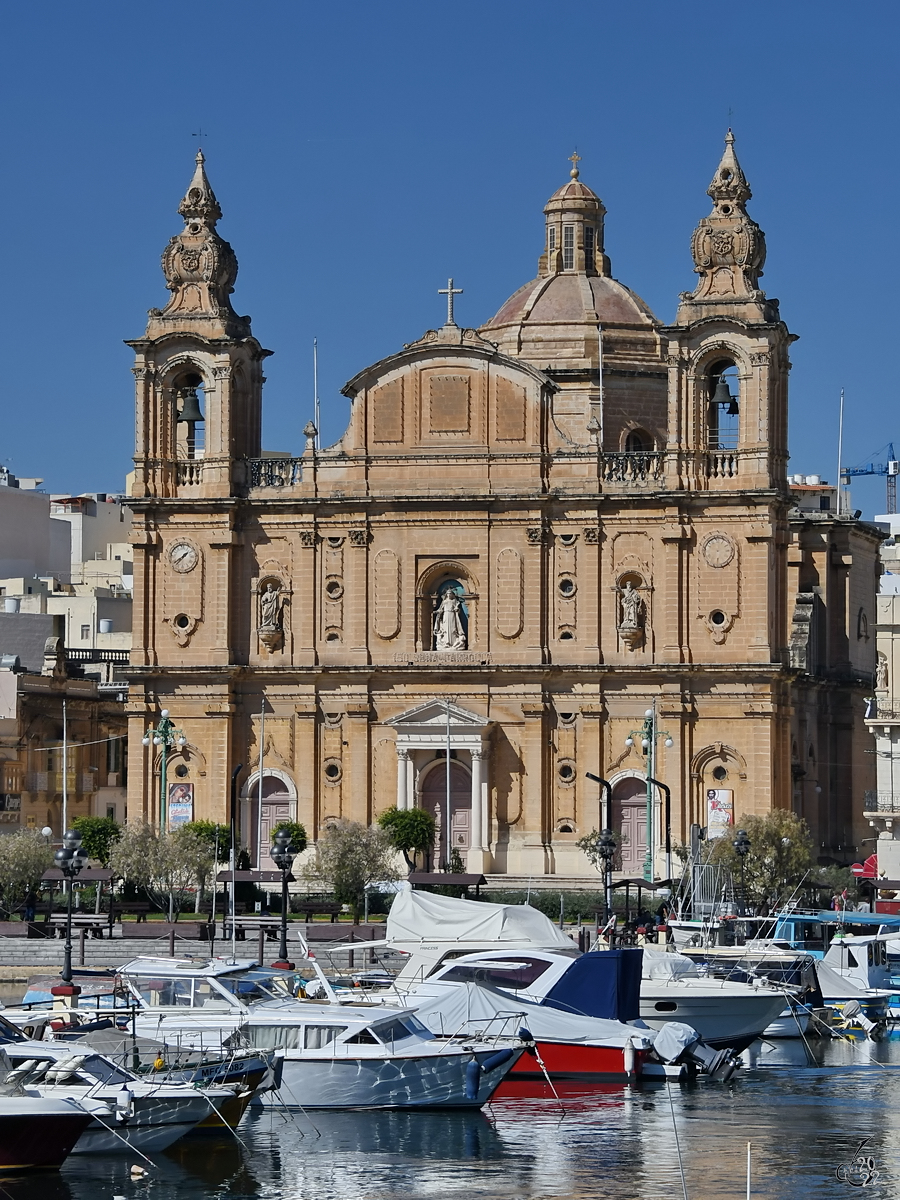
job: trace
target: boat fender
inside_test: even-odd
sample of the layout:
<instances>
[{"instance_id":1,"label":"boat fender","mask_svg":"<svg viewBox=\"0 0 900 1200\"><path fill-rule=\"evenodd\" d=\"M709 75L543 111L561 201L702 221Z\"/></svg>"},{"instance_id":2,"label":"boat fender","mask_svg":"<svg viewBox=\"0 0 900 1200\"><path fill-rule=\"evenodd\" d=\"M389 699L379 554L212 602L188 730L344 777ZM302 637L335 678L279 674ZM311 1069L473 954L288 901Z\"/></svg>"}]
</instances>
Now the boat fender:
<instances>
[{"instance_id":1,"label":"boat fender","mask_svg":"<svg viewBox=\"0 0 900 1200\"><path fill-rule=\"evenodd\" d=\"M635 1050L634 1043L630 1037L626 1042L623 1051L624 1065L625 1073L629 1076L634 1075L635 1063Z\"/></svg>"},{"instance_id":2,"label":"boat fender","mask_svg":"<svg viewBox=\"0 0 900 1200\"><path fill-rule=\"evenodd\" d=\"M486 1059L481 1064L481 1068L484 1073L490 1073L509 1062L513 1055L513 1050L509 1047L498 1052Z\"/></svg>"},{"instance_id":3,"label":"boat fender","mask_svg":"<svg viewBox=\"0 0 900 1200\"><path fill-rule=\"evenodd\" d=\"M133 1093L127 1085L123 1085L116 1096L116 1117L119 1122L123 1123L134 1115L134 1100Z\"/></svg>"},{"instance_id":4,"label":"boat fender","mask_svg":"<svg viewBox=\"0 0 900 1200\"><path fill-rule=\"evenodd\" d=\"M482 1069L477 1060L473 1060L466 1066L466 1074L465 1095L467 1100L477 1100L480 1086L481 1072Z\"/></svg>"},{"instance_id":5,"label":"boat fender","mask_svg":"<svg viewBox=\"0 0 900 1200\"><path fill-rule=\"evenodd\" d=\"M528 1028L522 1025L518 1033L520 1039L527 1044L529 1043L533 1046L535 1041L534 1037Z\"/></svg>"}]
</instances>

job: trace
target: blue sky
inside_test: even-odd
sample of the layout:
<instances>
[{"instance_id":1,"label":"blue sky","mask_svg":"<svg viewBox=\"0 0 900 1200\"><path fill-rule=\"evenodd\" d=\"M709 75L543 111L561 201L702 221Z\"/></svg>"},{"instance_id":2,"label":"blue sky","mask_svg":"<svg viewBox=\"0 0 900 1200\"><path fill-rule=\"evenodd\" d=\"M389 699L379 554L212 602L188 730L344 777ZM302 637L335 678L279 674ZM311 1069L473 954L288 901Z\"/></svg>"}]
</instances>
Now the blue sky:
<instances>
[{"instance_id":1,"label":"blue sky","mask_svg":"<svg viewBox=\"0 0 900 1200\"><path fill-rule=\"evenodd\" d=\"M209 174L225 214L219 226L241 262L234 303L268 349L264 445L298 451L312 408L311 340L319 338L323 440L339 437L348 412L339 388L356 372L441 322L444 302L436 293L451 273L465 292L456 302L459 323L478 325L535 272L546 198L565 180L573 147L582 155L582 177L605 200L612 271L667 321L674 317L679 292L694 287L689 236L710 205L705 193L730 123L754 194L749 210L767 233L769 255L763 284L795 334L791 390L791 470L835 476L838 392L847 391L846 464L866 460L892 438L900 446L893 350L897 269L897 3L758 2L751 7L691 0L679 4L537 3L531 0L311 4L278 0L208 5L50 2L5 6L0 66L7 185L2 192L2 412L0 458L19 474L44 476L49 491L118 490L131 463L133 429L131 353L122 340L143 334L147 308L165 303L159 253L182 224L175 210L189 179L201 129ZM852 497L867 514L883 510L884 480L858 481Z\"/></svg>"}]
</instances>

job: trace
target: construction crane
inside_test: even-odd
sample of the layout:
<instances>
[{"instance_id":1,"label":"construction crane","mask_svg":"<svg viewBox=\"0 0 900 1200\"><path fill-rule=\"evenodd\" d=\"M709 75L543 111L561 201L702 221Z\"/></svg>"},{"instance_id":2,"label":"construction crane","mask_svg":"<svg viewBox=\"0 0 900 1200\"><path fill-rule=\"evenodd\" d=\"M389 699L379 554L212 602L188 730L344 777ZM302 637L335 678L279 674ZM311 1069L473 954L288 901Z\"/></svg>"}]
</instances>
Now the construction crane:
<instances>
[{"instance_id":1,"label":"construction crane","mask_svg":"<svg viewBox=\"0 0 900 1200\"><path fill-rule=\"evenodd\" d=\"M884 448L887 452L887 460L879 463L870 462L854 468L841 468L841 486L848 486L851 477L866 476L886 476L886 492L887 514L894 514L897 510L897 477L900 473L900 464L895 455L893 444L889 442Z\"/></svg>"}]
</instances>

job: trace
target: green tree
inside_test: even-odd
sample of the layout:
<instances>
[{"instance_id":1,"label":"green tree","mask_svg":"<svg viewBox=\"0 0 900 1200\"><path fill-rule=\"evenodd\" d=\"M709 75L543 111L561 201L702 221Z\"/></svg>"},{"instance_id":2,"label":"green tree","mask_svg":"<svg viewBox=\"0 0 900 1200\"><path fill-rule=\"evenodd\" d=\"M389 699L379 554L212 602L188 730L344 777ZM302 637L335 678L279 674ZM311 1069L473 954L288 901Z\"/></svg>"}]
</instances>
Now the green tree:
<instances>
[{"instance_id":1,"label":"green tree","mask_svg":"<svg viewBox=\"0 0 900 1200\"><path fill-rule=\"evenodd\" d=\"M288 820L281 820L271 829L270 838L273 843L276 835L281 828L287 830L291 836L291 848L293 853L300 854L307 848L307 834L305 828L302 824Z\"/></svg>"},{"instance_id":2,"label":"green tree","mask_svg":"<svg viewBox=\"0 0 900 1200\"><path fill-rule=\"evenodd\" d=\"M108 864L112 847L121 835L121 827L113 818L82 816L73 821L72 826L82 839L82 845L89 858L100 862L105 868Z\"/></svg>"},{"instance_id":3,"label":"green tree","mask_svg":"<svg viewBox=\"0 0 900 1200\"><path fill-rule=\"evenodd\" d=\"M304 872L309 879L315 880L329 887L339 903L350 905L355 922L364 908L366 887L374 882L391 881L401 878L396 863L396 849L387 831L377 826L368 827L361 823L344 820L339 820L328 825L317 843L315 859Z\"/></svg>"},{"instance_id":4,"label":"green tree","mask_svg":"<svg viewBox=\"0 0 900 1200\"><path fill-rule=\"evenodd\" d=\"M378 825L388 833L392 843L403 855L410 872L416 869L416 855L420 853L426 856L434 847L436 823L434 817L423 809L415 808L401 811L394 805L381 814L377 820Z\"/></svg>"},{"instance_id":5,"label":"green tree","mask_svg":"<svg viewBox=\"0 0 900 1200\"><path fill-rule=\"evenodd\" d=\"M207 845L215 857L215 861L226 864L229 860L231 841L231 833L230 826L223 824L218 824L209 820L197 820L186 824L180 827L194 832L202 842Z\"/></svg>"},{"instance_id":6,"label":"green tree","mask_svg":"<svg viewBox=\"0 0 900 1200\"><path fill-rule=\"evenodd\" d=\"M169 920L176 920L187 892L195 883L200 889L214 867L214 851L204 837L186 826L169 833L159 833L153 825L135 823L126 826L119 841L112 848L109 865L116 875L142 887L161 908L168 908Z\"/></svg>"},{"instance_id":7,"label":"green tree","mask_svg":"<svg viewBox=\"0 0 900 1200\"><path fill-rule=\"evenodd\" d=\"M762 816L743 815L732 830L715 840L711 845L709 861L730 871L736 886L740 886L742 874L741 857L734 848L733 842L739 829L745 831L751 845L743 864L747 901L757 912L777 910L799 890L803 882L814 868L813 843L806 822L791 811L776 809Z\"/></svg>"},{"instance_id":8,"label":"green tree","mask_svg":"<svg viewBox=\"0 0 900 1200\"><path fill-rule=\"evenodd\" d=\"M53 865L53 849L37 830L25 829L0 838L0 890L5 908L11 913L30 892L37 889L45 871Z\"/></svg>"}]
</instances>

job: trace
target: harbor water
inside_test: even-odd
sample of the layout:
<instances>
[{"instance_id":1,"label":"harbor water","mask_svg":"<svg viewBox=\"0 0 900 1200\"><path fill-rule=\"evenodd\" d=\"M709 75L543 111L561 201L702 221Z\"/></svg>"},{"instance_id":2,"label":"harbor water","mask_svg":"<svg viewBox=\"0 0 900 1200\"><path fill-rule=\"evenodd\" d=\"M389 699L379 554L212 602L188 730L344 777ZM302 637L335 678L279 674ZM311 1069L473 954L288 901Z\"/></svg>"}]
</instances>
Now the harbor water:
<instances>
[{"instance_id":1,"label":"harbor water","mask_svg":"<svg viewBox=\"0 0 900 1200\"><path fill-rule=\"evenodd\" d=\"M784 1041L753 1046L730 1083L656 1084L639 1087L556 1085L558 1094L527 1084L529 1094L500 1099L481 1112L260 1112L248 1114L234 1137L193 1136L156 1155L145 1177L132 1181L130 1167L142 1161L132 1153L102 1158L71 1157L59 1173L1 1181L0 1194L13 1200L165 1200L210 1200L217 1197L271 1197L275 1200L426 1200L541 1200L560 1197L612 1200L703 1200L746 1196L747 1141L751 1141L752 1196L762 1198L900 1197L900 1036L878 1042Z\"/></svg>"}]
</instances>

